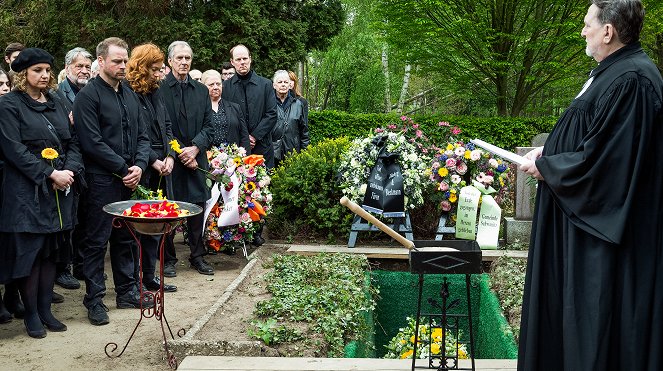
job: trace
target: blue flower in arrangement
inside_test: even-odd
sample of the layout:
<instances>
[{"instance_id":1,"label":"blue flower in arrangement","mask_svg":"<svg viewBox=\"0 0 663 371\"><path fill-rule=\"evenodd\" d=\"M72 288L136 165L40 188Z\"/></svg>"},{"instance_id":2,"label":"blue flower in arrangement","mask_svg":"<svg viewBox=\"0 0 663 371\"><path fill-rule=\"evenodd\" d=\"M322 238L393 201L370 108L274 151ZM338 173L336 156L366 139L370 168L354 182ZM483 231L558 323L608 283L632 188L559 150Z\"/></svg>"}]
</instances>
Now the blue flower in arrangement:
<instances>
[{"instance_id":1,"label":"blue flower in arrangement","mask_svg":"<svg viewBox=\"0 0 663 371\"><path fill-rule=\"evenodd\" d=\"M472 150L476 149L475 145L472 143L467 143L465 146L467 150L473 151Z\"/></svg>"},{"instance_id":2,"label":"blue flower in arrangement","mask_svg":"<svg viewBox=\"0 0 663 371\"><path fill-rule=\"evenodd\" d=\"M231 231L227 230L223 233L222 238L226 241L231 241L233 237L233 233Z\"/></svg>"},{"instance_id":3,"label":"blue flower in arrangement","mask_svg":"<svg viewBox=\"0 0 663 371\"><path fill-rule=\"evenodd\" d=\"M507 165L505 164L500 164L499 166L498 164L497 171L499 172L503 172L507 170Z\"/></svg>"}]
</instances>

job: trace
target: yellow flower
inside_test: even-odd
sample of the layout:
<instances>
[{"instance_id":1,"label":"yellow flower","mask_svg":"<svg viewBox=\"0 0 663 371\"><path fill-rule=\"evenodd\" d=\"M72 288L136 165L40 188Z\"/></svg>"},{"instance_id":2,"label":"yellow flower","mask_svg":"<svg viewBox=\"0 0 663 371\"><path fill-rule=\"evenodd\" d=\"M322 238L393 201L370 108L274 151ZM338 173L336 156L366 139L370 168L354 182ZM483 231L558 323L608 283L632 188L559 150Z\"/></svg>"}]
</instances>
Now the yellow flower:
<instances>
[{"instance_id":1,"label":"yellow flower","mask_svg":"<svg viewBox=\"0 0 663 371\"><path fill-rule=\"evenodd\" d=\"M440 352L440 345L437 343L432 343L431 346L431 350L432 354L439 354Z\"/></svg>"},{"instance_id":2,"label":"yellow flower","mask_svg":"<svg viewBox=\"0 0 663 371\"><path fill-rule=\"evenodd\" d=\"M461 359L468 359L468 357L467 353L464 349L460 348L458 352L458 358Z\"/></svg>"},{"instance_id":3,"label":"yellow flower","mask_svg":"<svg viewBox=\"0 0 663 371\"><path fill-rule=\"evenodd\" d=\"M450 143L448 144L447 145L446 150L452 150L454 149L454 145Z\"/></svg>"},{"instance_id":4,"label":"yellow flower","mask_svg":"<svg viewBox=\"0 0 663 371\"><path fill-rule=\"evenodd\" d=\"M441 177L446 177L448 174L448 169L444 167L441 167L438 171L438 175Z\"/></svg>"},{"instance_id":5,"label":"yellow flower","mask_svg":"<svg viewBox=\"0 0 663 371\"><path fill-rule=\"evenodd\" d=\"M158 189L157 192L157 199L160 200L165 200L165 198L164 198L162 189Z\"/></svg>"},{"instance_id":6,"label":"yellow flower","mask_svg":"<svg viewBox=\"0 0 663 371\"><path fill-rule=\"evenodd\" d=\"M415 342L415 337L413 334L410 339L410 342L413 343Z\"/></svg>"},{"instance_id":7,"label":"yellow flower","mask_svg":"<svg viewBox=\"0 0 663 371\"><path fill-rule=\"evenodd\" d=\"M173 151L174 151L179 154L182 153L182 148L181 150L180 143L176 140L178 139L174 139L169 142Z\"/></svg>"},{"instance_id":8,"label":"yellow flower","mask_svg":"<svg viewBox=\"0 0 663 371\"><path fill-rule=\"evenodd\" d=\"M437 342L437 340L435 339L443 337L442 336L442 329L440 328L434 328L431 335Z\"/></svg>"},{"instance_id":9,"label":"yellow flower","mask_svg":"<svg viewBox=\"0 0 663 371\"><path fill-rule=\"evenodd\" d=\"M401 338L400 343L404 345L405 344L408 342L404 339L402 339Z\"/></svg>"},{"instance_id":10,"label":"yellow flower","mask_svg":"<svg viewBox=\"0 0 663 371\"><path fill-rule=\"evenodd\" d=\"M413 349L411 349L403 353L400 357L401 359L405 359L411 357L412 357L413 353Z\"/></svg>"},{"instance_id":11,"label":"yellow flower","mask_svg":"<svg viewBox=\"0 0 663 371\"><path fill-rule=\"evenodd\" d=\"M236 166L240 166L238 165L242 164L242 159L240 157L236 157L232 160L235 162Z\"/></svg>"},{"instance_id":12,"label":"yellow flower","mask_svg":"<svg viewBox=\"0 0 663 371\"><path fill-rule=\"evenodd\" d=\"M41 155L44 159L51 160L58 158L58 153L55 149L48 147L50 148L46 148L41 151Z\"/></svg>"},{"instance_id":13,"label":"yellow flower","mask_svg":"<svg viewBox=\"0 0 663 371\"><path fill-rule=\"evenodd\" d=\"M471 151L467 150L464 153L464 158L466 159L470 159L471 157Z\"/></svg>"},{"instance_id":14,"label":"yellow flower","mask_svg":"<svg viewBox=\"0 0 663 371\"><path fill-rule=\"evenodd\" d=\"M251 192L256 189L256 186L254 182L250 182L246 184L245 185L245 189L249 192Z\"/></svg>"},{"instance_id":15,"label":"yellow flower","mask_svg":"<svg viewBox=\"0 0 663 371\"><path fill-rule=\"evenodd\" d=\"M451 193L449 197L449 202L454 203L457 201L457 197L455 193Z\"/></svg>"}]
</instances>

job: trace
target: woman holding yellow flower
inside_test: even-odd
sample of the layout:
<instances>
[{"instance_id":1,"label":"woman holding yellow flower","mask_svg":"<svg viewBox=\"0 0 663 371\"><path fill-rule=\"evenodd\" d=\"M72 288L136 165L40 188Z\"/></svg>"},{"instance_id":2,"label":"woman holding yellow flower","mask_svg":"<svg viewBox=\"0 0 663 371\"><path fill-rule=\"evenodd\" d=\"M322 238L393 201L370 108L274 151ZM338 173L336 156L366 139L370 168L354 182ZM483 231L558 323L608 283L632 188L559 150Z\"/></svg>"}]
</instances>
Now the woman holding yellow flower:
<instances>
[{"instance_id":1,"label":"woman holding yellow flower","mask_svg":"<svg viewBox=\"0 0 663 371\"><path fill-rule=\"evenodd\" d=\"M15 281L19 287L25 308L24 323L29 336L39 338L46 337L46 328L52 331L64 331L68 328L55 318L50 310L56 271L55 262L67 261L68 249L63 243L65 234L73 228L76 219L77 189L76 177L83 169L81 156L76 136L68 118L68 110L49 91L56 86L52 71L53 56L41 49L28 47L12 62L12 69L17 73L14 78L14 90L0 98L0 115L3 121L0 127L0 149L4 162L2 205L0 212L0 283Z\"/></svg>"}]
</instances>

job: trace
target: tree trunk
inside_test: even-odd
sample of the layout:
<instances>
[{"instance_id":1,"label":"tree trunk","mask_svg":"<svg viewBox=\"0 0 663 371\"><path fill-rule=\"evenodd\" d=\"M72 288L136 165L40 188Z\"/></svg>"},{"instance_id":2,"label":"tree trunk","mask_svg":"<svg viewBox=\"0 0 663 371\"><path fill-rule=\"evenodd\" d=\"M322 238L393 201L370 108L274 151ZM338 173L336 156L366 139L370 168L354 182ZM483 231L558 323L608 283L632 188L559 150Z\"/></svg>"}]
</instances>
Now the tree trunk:
<instances>
[{"instance_id":1,"label":"tree trunk","mask_svg":"<svg viewBox=\"0 0 663 371\"><path fill-rule=\"evenodd\" d=\"M385 97L384 95L385 103L384 108L386 113L391 111L390 85L390 78L388 62L388 47L385 42L382 49L382 68L385 78Z\"/></svg>"},{"instance_id":2,"label":"tree trunk","mask_svg":"<svg viewBox=\"0 0 663 371\"><path fill-rule=\"evenodd\" d=\"M327 108L329 98L330 98L332 90L333 90L333 83L331 82L329 82L326 89L323 104L321 109L324 110Z\"/></svg>"},{"instance_id":3,"label":"tree trunk","mask_svg":"<svg viewBox=\"0 0 663 371\"><path fill-rule=\"evenodd\" d=\"M496 79L496 91L497 95L496 98L497 112L499 116L508 116L507 90L508 80L505 76L500 76L498 75Z\"/></svg>"},{"instance_id":4,"label":"tree trunk","mask_svg":"<svg viewBox=\"0 0 663 371\"><path fill-rule=\"evenodd\" d=\"M408 64L405 66L405 70L404 74L402 87L398 103L397 110L398 112L402 114L403 110L404 103L407 96L409 85L411 70L411 66L412 65Z\"/></svg>"}]
</instances>

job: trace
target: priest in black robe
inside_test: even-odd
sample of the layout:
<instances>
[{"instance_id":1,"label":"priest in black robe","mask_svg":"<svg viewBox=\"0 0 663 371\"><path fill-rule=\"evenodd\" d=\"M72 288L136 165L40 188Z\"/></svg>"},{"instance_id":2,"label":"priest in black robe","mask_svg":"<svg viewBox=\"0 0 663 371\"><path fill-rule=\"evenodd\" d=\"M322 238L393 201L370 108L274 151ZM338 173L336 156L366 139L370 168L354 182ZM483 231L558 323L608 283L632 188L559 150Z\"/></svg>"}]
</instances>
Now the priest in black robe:
<instances>
[{"instance_id":1,"label":"priest in black robe","mask_svg":"<svg viewBox=\"0 0 663 371\"><path fill-rule=\"evenodd\" d=\"M583 36L587 44L586 52L599 63L580 92L555 125L544 146L529 153L529 161L520 168L539 180L529 253L522 312L518 367L519 371L564 370L570 371L631 370L663 370L663 113L662 109L663 81L657 68L640 47L638 41L645 12L639 0L594 0L584 20Z\"/></svg>"}]
</instances>

